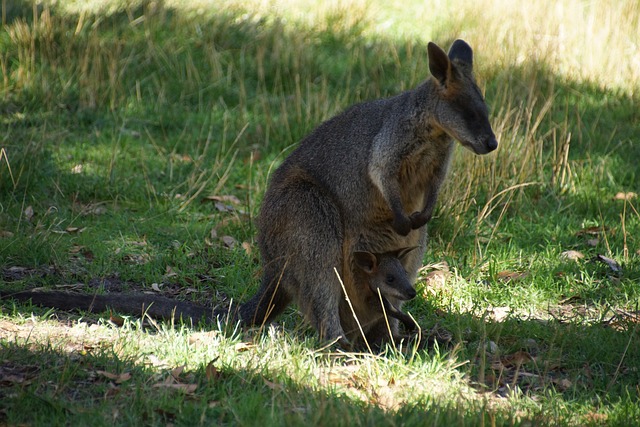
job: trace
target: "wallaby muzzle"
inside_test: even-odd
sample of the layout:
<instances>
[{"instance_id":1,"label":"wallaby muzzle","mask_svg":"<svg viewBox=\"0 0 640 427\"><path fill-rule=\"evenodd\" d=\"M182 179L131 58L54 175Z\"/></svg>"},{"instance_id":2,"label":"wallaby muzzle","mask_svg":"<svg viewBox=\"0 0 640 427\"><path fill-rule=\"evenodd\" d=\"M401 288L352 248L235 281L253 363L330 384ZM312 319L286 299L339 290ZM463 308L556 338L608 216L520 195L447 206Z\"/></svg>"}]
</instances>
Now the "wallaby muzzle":
<instances>
[{"instance_id":1,"label":"wallaby muzzle","mask_svg":"<svg viewBox=\"0 0 640 427\"><path fill-rule=\"evenodd\" d=\"M498 142L495 136L496 135L492 135L488 137L483 141L483 145L486 151L483 152L478 154L485 154L494 151L498 146Z\"/></svg>"},{"instance_id":2,"label":"wallaby muzzle","mask_svg":"<svg viewBox=\"0 0 640 427\"><path fill-rule=\"evenodd\" d=\"M405 297L404 300L410 300L416 297L417 293L415 289L411 287L407 289L406 289L403 295Z\"/></svg>"}]
</instances>

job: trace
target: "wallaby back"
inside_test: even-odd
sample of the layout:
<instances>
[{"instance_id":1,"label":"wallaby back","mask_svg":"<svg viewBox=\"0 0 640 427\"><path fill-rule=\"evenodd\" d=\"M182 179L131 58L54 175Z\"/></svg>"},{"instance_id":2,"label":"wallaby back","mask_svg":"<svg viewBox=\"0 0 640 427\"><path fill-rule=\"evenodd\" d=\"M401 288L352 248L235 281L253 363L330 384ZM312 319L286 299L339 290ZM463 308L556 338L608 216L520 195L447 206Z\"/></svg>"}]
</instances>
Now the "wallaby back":
<instances>
[{"instance_id":1,"label":"wallaby back","mask_svg":"<svg viewBox=\"0 0 640 427\"><path fill-rule=\"evenodd\" d=\"M345 337L343 284L349 299L362 299L359 288L352 282L357 266L352 255L359 251L385 253L400 247L418 247L401 261L410 283L414 283L427 243L426 224L430 219L451 158L454 138L477 154L486 154L498 146L488 119L487 107L473 76L473 52L464 41L456 40L447 54L431 42L428 46L429 66L432 76L420 86L390 98L371 101L356 105L322 124L307 136L272 175L258 218L258 239L264 271L260 288L254 296L239 308L239 317L248 324L268 322L281 312L291 301L295 301L307 320L317 329L321 339L333 340ZM388 335L386 324L380 321L369 331L373 337ZM390 296L389 301L398 308L403 303L400 299ZM398 328L395 320L390 327ZM338 277L345 279L342 286Z\"/></svg>"}]
</instances>

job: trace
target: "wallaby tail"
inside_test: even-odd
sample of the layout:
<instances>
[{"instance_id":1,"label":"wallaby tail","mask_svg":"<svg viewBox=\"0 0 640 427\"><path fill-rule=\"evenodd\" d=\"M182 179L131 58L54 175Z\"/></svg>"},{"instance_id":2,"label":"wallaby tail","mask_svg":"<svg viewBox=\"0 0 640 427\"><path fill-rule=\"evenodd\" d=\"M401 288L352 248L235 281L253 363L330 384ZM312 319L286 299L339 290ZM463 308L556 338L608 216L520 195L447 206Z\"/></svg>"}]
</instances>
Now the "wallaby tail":
<instances>
[{"instance_id":1,"label":"wallaby tail","mask_svg":"<svg viewBox=\"0 0 640 427\"><path fill-rule=\"evenodd\" d=\"M217 319L213 309L189 302L179 301L157 295L141 294L106 294L94 295L53 291L22 291L13 293L5 292L0 293L0 299L5 300L12 299L20 301L29 301L35 305L53 308L65 311L71 311L78 310L90 312L102 312L112 309L120 313L136 316L145 315L166 320L179 319L197 324L202 321L211 322Z\"/></svg>"}]
</instances>

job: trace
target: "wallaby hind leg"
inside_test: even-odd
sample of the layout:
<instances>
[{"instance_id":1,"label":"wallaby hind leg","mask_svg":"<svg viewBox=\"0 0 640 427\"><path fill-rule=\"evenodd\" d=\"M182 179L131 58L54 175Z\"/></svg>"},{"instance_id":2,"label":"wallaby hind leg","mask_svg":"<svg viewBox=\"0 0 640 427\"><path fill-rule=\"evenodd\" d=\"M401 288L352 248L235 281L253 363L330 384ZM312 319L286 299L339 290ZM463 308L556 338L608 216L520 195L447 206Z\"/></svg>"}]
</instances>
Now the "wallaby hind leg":
<instances>
[{"instance_id":1,"label":"wallaby hind leg","mask_svg":"<svg viewBox=\"0 0 640 427\"><path fill-rule=\"evenodd\" d=\"M343 292L334 270L337 266L341 272L342 258L343 224L340 210L333 197L322 185L302 170L292 169L282 174L276 173L263 202L258 222L259 233L258 240L266 274L259 295L275 296L274 308L280 308L279 304L287 302L289 296L296 303L308 322L316 328L322 340L333 340L344 335L340 322L339 307ZM260 302L262 297L257 295L245 304L253 310L252 314L263 314L265 307ZM278 265L278 268L266 268L271 265ZM277 287L277 277L282 277Z\"/></svg>"},{"instance_id":2,"label":"wallaby hind leg","mask_svg":"<svg viewBox=\"0 0 640 427\"><path fill-rule=\"evenodd\" d=\"M379 349L384 344L392 341L396 341L400 339L399 328L399 323L397 319L389 315L388 314L386 320L384 317L379 320L370 327L366 335L369 345L373 348Z\"/></svg>"}]
</instances>

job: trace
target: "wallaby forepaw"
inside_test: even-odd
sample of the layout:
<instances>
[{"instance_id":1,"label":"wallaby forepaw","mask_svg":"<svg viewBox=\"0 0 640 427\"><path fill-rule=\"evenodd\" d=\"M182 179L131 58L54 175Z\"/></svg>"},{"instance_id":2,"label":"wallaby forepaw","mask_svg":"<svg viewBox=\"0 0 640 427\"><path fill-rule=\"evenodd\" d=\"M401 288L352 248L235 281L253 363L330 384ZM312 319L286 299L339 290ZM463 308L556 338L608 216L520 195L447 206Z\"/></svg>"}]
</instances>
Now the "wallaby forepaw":
<instances>
[{"instance_id":1,"label":"wallaby forepaw","mask_svg":"<svg viewBox=\"0 0 640 427\"><path fill-rule=\"evenodd\" d=\"M415 230L420 228L425 225L430 221L431 217L431 213L426 214L423 212L413 212L415 213L411 214L409 218L411 223L411 228Z\"/></svg>"},{"instance_id":2,"label":"wallaby forepaw","mask_svg":"<svg viewBox=\"0 0 640 427\"><path fill-rule=\"evenodd\" d=\"M410 218L405 216L395 216L393 223L393 228L399 235L403 236L407 236L411 232L412 228L412 222Z\"/></svg>"}]
</instances>

